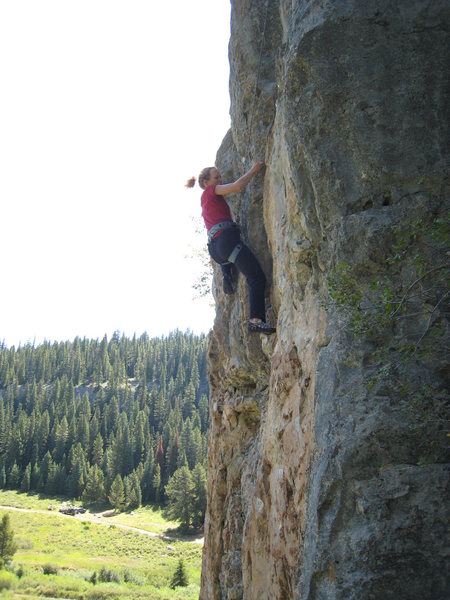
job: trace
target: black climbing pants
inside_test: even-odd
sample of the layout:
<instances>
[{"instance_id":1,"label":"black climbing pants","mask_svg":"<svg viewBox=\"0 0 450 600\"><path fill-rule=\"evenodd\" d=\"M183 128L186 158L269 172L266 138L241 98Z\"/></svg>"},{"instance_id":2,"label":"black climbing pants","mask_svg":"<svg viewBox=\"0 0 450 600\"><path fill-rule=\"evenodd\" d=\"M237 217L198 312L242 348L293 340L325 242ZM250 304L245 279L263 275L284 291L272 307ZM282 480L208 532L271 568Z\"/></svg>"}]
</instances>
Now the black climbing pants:
<instances>
[{"instance_id":1,"label":"black climbing pants","mask_svg":"<svg viewBox=\"0 0 450 600\"><path fill-rule=\"evenodd\" d=\"M236 245L241 242L242 247L234 263L239 271L245 276L248 285L249 301L249 319L258 318L265 322L265 303L264 299L266 278L257 260L249 248L244 244L240 238L239 230L236 228L230 228L223 231L210 243L212 252L212 258L218 262L226 262ZM221 269L226 269L228 265L224 265Z\"/></svg>"}]
</instances>

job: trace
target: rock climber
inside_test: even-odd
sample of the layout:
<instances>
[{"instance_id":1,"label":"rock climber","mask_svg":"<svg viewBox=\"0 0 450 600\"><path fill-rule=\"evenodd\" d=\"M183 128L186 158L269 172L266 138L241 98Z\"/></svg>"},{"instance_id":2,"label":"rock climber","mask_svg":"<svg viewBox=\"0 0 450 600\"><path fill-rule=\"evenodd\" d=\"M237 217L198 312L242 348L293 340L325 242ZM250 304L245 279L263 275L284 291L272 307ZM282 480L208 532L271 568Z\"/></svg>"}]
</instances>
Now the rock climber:
<instances>
[{"instance_id":1,"label":"rock climber","mask_svg":"<svg viewBox=\"0 0 450 600\"><path fill-rule=\"evenodd\" d=\"M223 184L219 171L214 167L208 167L202 170L198 177L198 182L203 191L201 198L202 214L208 234L208 249L211 256L222 268L224 292L228 294L234 293L236 284L234 272L234 264L245 277L248 285L249 305L249 314L248 331L261 333L269 335L277 330L265 322L265 302L264 297L266 280L263 271L254 255L241 239L237 225L233 222L230 209L224 197L230 194L240 192L263 167L263 163L256 161L248 172L232 183ZM193 176L185 185L190 188L194 187L196 180Z\"/></svg>"}]
</instances>

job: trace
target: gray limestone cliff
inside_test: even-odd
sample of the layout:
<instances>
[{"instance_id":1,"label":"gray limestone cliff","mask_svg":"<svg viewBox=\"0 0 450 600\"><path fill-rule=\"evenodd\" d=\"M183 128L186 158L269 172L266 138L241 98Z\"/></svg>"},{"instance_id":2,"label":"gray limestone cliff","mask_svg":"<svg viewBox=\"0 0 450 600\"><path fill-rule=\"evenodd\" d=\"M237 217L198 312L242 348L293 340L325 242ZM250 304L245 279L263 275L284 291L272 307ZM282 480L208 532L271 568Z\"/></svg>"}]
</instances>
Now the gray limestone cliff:
<instances>
[{"instance_id":1,"label":"gray limestone cliff","mask_svg":"<svg viewBox=\"0 0 450 600\"><path fill-rule=\"evenodd\" d=\"M223 295L219 270L215 270L214 285L217 313L209 347L210 415L208 494L201 599L443 599L448 597L448 409L449 185L449 36L450 6L448 1L379 0L232 0L230 55L231 128L218 152L217 163L225 181L234 180L257 158L267 166L242 193L231 199L232 213L267 274L268 319L277 325L277 334L269 338L247 333L247 288L242 277L235 297Z\"/></svg>"}]
</instances>

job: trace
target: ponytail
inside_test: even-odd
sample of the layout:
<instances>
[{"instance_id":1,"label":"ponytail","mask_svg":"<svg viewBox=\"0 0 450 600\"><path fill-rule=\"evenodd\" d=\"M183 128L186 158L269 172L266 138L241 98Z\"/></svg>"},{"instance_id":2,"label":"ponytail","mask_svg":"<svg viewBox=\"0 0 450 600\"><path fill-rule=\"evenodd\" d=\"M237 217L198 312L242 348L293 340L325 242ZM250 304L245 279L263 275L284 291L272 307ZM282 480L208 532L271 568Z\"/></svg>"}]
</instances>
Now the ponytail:
<instances>
[{"instance_id":1,"label":"ponytail","mask_svg":"<svg viewBox=\"0 0 450 600\"><path fill-rule=\"evenodd\" d=\"M208 167L203 169L200 173L198 177L198 182L201 188L204 189L204 182L208 180L210 176L211 170L215 168L216 167ZM194 187L196 182L196 178L193 176L185 183L185 187L188 188L192 188Z\"/></svg>"}]
</instances>

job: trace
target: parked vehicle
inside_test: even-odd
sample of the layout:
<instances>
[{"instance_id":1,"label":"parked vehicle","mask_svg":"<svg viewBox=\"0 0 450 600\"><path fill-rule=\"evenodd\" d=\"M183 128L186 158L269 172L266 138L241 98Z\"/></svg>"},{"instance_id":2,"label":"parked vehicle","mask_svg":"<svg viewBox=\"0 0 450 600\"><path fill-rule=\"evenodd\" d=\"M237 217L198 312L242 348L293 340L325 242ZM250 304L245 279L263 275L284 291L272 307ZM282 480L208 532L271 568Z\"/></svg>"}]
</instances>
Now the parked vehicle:
<instances>
[{"instance_id":1,"label":"parked vehicle","mask_svg":"<svg viewBox=\"0 0 450 600\"><path fill-rule=\"evenodd\" d=\"M86 512L86 508L82 507L75 507L71 504L64 504L60 507L59 511L63 514L74 516L77 514L83 514Z\"/></svg>"}]
</instances>

